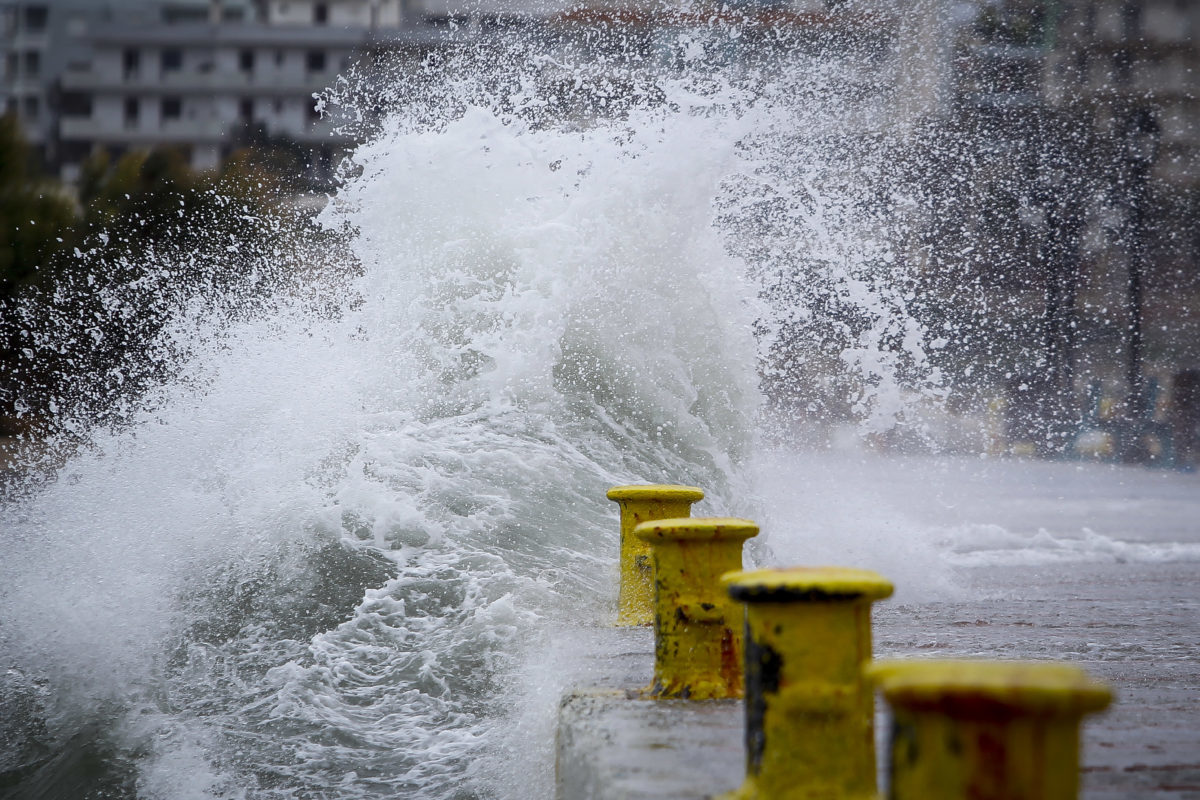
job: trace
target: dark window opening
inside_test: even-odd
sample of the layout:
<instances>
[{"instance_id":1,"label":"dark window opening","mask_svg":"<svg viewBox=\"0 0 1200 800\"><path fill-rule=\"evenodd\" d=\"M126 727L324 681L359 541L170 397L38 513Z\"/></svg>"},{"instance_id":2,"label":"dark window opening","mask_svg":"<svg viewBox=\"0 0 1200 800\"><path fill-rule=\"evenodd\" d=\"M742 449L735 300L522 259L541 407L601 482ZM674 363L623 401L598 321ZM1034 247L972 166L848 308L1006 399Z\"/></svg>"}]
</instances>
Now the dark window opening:
<instances>
[{"instance_id":1,"label":"dark window opening","mask_svg":"<svg viewBox=\"0 0 1200 800\"><path fill-rule=\"evenodd\" d=\"M203 7L169 6L162 10L163 21L168 24L202 23L209 20L209 10Z\"/></svg>"},{"instance_id":2,"label":"dark window opening","mask_svg":"<svg viewBox=\"0 0 1200 800\"><path fill-rule=\"evenodd\" d=\"M1116 51L1112 54L1112 59L1114 75L1117 83L1121 85L1129 84L1132 73L1133 60L1131 52L1127 48L1123 48Z\"/></svg>"},{"instance_id":3,"label":"dark window opening","mask_svg":"<svg viewBox=\"0 0 1200 800\"><path fill-rule=\"evenodd\" d=\"M243 98L239 104L239 111L241 119L246 123L250 123L253 121L254 113L254 103L252 98Z\"/></svg>"},{"instance_id":4,"label":"dark window opening","mask_svg":"<svg viewBox=\"0 0 1200 800\"><path fill-rule=\"evenodd\" d=\"M24 113L25 117L32 121L37 119L40 109L39 99L36 97L26 97L24 100Z\"/></svg>"},{"instance_id":5,"label":"dark window opening","mask_svg":"<svg viewBox=\"0 0 1200 800\"><path fill-rule=\"evenodd\" d=\"M175 49L162 50L161 58L162 70L165 72L174 71L178 71L182 69L183 59L182 51Z\"/></svg>"},{"instance_id":6,"label":"dark window opening","mask_svg":"<svg viewBox=\"0 0 1200 800\"><path fill-rule=\"evenodd\" d=\"M123 68L126 79L136 76L140 69L140 51L133 49L126 49L123 53Z\"/></svg>"},{"instance_id":7,"label":"dark window opening","mask_svg":"<svg viewBox=\"0 0 1200 800\"><path fill-rule=\"evenodd\" d=\"M1122 9L1124 36L1127 40L1135 40L1141 38L1142 18L1142 8L1140 3L1134 3L1126 2Z\"/></svg>"},{"instance_id":8,"label":"dark window opening","mask_svg":"<svg viewBox=\"0 0 1200 800\"><path fill-rule=\"evenodd\" d=\"M30 51L25 53L25 74L29 76L35 76L39 74L40 70L40 53L36 51Z\"/></svg>"},{"instance_id":9,"label":"dark window opening","mask_svg":"<svg viewBox=\"0 0 1200 800\"><path fill-rule=\"evenodd\" d=\"M255 63L255 53L251 50L242 50L239 55L239 64L241 71L248 73L253 72Z\"/></svg>"},{"instance_id":10,"label":"dark window opening","mask_svg":"<svg viewBox=\"0 0 1200 800\"><path fill-rule=\"evenodd\" d=\"M313 8L313 15L314 23L320 25L328 24L328 6L324 3L316 3Z\"/></svg>"},{"instance_id":11,"label":"dark window opening","mask_svg":"<svg viewBox=\"0 0 1200 800\"><path fill-rule=\"evenodd\" d=\"M125 98L124 105L124 119L127 127L133 127L137 125L139 114L139 103L137 98Z\"/></svg>"},{"instance_id":12,"label":"dark window opening","mask_svg":"<svg viewBox=\"0 0 1200 800\"><path fill-rule=\"evenodd\" d=\"M48 6L27 6L24 10L24 26L28 31L35 32L39 32L46 29L48 22Z\"/></svg>"},{"instance_id":13,"label":"dark window opening","mask_svg":"<svg viewBox=\"0 0 1200 800\"><path fill-rule=\"evenodd\" d=\"M161 113L163 120L179 120L182 116L182 100L178 97L164 97L161 102Z\"/></svg>"},{"instance_id":14,"label":"dark window opening","mask_svg":"<svg viewBox=\"0 0 1200 800\"><path fill-rule=\"evenodd\" d=\"M89 93L69 91L61 94L61 108L63 116L78 117L90 117L92 114L92 97Z\"/></svg>"},{"instance_id":15,"label":"dark window opening","mask_svg":"<svg viewBox=\"0 0 1200 800\"><path fill-rule=\"evenodd\" d=\"M309 72L319 72L324 70L326 66L326 54L322 51L309 51L306 56L306 65Z\"/></svg>"},{"instance_id":16,"label":"dark window opening","mask_svg":"<svg viewBox=\"0 0 1200 800\"><path fill-rule=\"evenodd\" d=\"M65 163L72 164L77 164L85 160L92 152L92 142L73 140L66 140L60 143L60 156Z\"/></svg>"}]
</instances>

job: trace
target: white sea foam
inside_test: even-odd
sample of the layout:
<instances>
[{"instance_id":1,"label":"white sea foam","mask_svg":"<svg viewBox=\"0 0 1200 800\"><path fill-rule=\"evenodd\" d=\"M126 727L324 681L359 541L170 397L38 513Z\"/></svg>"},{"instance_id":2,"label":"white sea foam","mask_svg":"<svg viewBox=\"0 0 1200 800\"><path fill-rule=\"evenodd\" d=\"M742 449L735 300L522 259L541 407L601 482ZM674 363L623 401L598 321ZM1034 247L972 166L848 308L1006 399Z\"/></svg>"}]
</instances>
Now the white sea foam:
<instances>
[{"instance_id":1,"label":"white sea foam","mask_svg":"<svg viewBox=\"0 0 1200 800\"><path fill-rule=\"evenodd\" d=\"M951 563L962 566L1036 566L1077 563L1139 563L1200 562L1200 542L1148 542L1124 541L1083 528L1078 535L1056 535L1043 528L1032 534L1013 533L998 525L970 525L947 531L944 539L950 552L947 557Z\"/></svg>"},{"instance_id":2,"label":"white sea foam","mask_svg":"<svg viewBox=\"0 0 1200 800\"><path fill-rule=\"evenodd\" d=\"M825 356L857 365L867 375L855 402L873 427L900 409L899 373L922 362L919 334L883 275L887 246L851 213L850 189L812 160L820 147L794 134L800 118L828 134L838 122L807 93L767 81L754 90L703 63L700 33L685 44L694 75L641 79L654 99L584 123L520 113L526 89L490 96L483 81L452 71L434 88L454 95L429 119L426 106L398 111L356 155L321 224L348 239L354 260L338 275L314 274L333 306L320 309L286 293L252 317L215 321L185 313L167 333L188 344L188 355L121 430L98 433L47 485L2 509L7 554L0 569L0 637L7 666L41 686L20 726L48 725L41 744L51 752L85 733L118 764L132 762L138 791L146 797L416 796L434 798L523 795L551 779L545 722L555 703L554 680L515 681L513 670L535 659L553 628L606 619L613 605L614 515L603 490L614 483L671 481L704 485L709 511L763 516L768 542L783 559L854 561L932 586L945 580L935 546L921 530L846 490L835 498L817 481L790 506L763 497L791 495L754 459L761 370L770 373L779 333L835 292L862 322ZM503 744L516 700L533 705L514 724L542 737L526 751ZM904 352L884 343L898 336L911 346Z\"/></svg>"}]
</instances>

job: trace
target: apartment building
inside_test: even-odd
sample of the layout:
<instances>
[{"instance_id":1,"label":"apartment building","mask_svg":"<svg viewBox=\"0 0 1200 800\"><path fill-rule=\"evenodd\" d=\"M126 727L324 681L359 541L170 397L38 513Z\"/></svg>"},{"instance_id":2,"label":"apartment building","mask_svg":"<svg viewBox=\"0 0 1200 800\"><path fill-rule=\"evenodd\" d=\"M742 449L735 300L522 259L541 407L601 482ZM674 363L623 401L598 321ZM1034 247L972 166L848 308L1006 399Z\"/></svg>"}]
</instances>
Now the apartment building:
<instances>
[{"instance_id":1,"label":"apartment building","mask_svg":"<svg viewBox=\"0 0 1200 800\"><path fill-rule=\"evenodd\" d=\"M90 34L94 55L88 64L65 70L61 78L60 160L69 170L98 145L114 151L165 144L185 148L196 168L214 167L239 143L239 135L257 127L271 137L287 139L314 152L319 161L329 162L330 149L338 144L329 120L319 118L312 94L331 84L348 65L365 38L360 30L299 28L285 29L262 25L177 24L135 29L106 24Z\"/></svg>"},{"instance_id":2,"label":"apartment building","mask_svg":"<svg viewBox=\"0 0 1200 800\"><path fill-rule=\"evenodd\" d=\"M71 48L64 44L78 40L93 25L105 18L105 7L88 0L60 0L56 3L42 2L29 3L0 0L0 112L16 115L22 122L26 137L38 148L52 147L55 135L54 85L57 78L71 59L86 59L85 45L81 42Z\"/></svg>"},{"instance_id":3,"label":"apartment building","mask_svg":"<svg viewBox=\"0 0 1200 800\"><path fill-rule=\"evenodd\" d=\"M147 0L46 0L35 3L0 0L5 26L2 38L4 70L0 106L19 115L33 144L67 181L73 180L87 156L100 147L112 153L167 144L184 150L196 168L210 168L252 136L284 141L305 151L315 172L327 172L337 150L349 142L315 111L314 94L328 86L361 54L373 47L418 46L437 42L437 34L398 36L405 20L403 0L252 0L194 0L182 2Z\"/></svg>"}]
</instances>

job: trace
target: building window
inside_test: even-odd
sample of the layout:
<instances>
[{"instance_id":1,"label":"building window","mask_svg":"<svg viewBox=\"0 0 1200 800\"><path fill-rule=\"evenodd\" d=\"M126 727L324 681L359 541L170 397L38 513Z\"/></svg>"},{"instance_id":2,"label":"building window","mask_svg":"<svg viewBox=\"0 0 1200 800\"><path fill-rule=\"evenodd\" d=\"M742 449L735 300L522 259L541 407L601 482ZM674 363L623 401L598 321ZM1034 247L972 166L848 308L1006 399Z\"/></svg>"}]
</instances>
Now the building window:
<instances>
[{"instance_id":1,"label":"building window","mask_svg":"<svg viewBox=\"0 0 1200 800\"><path fill-rule=\"evenodd\" d=\"M321 115L314 104L306 104L307 112L306 116L310 127L314 126L321 118Z\"/></svg>"},{"instance_id":2,"label":"building window","mask_svg":"<svg viewBox=\"0 0 1200 800\"><path fill-rule=\"evenodd\" d=\"M280 50L276 50L274 56L275 67L281 67L284 63L285 59L285 55L284 51Z\"/></svg>"},{"instance_id":3,"label":"building window","mask_svg":"<svg viewBox=\"0 0 1200 800\"><path fill-rule=\"evenodd\" d=\"M316 3L313 8L313 19L315 24L320 25L324 25L328 23L329 10L327 3Z\"/></svg>"},{"instance_id":4,"label":"building window","mask_svg":"<svg viewBox=\"0 0 1200 800\"><path fill-rule=\"evenodd\" d=\"M24 116L30 121L35 121L38 117L40 109L39 99L33 96L24 98Z\"/></svg>"},{"instance_id":5,"label":"building window","mask_svg":"<svg viewBox=\"0 0 1200 800\"><path fill-rule=\"evenodd\" d=\"M90 117L92 113L92 96L85 92L68 91L63 93L61 97L61 111L64 116L77 117Z\"/></svg>"},{"instance_id":6,"label":"building window","mask_svg":"<svg viewBox=\"0 0 1200 800\"><path fill-rule=\"evenodd\" d=\"M255 62L255 53L251 50L241 50L239 56L239 66L241 70L246 73L253 73Z\"/></svg>"},{"instance_id":7,"label":"building window","mask_svg":"<svg viewBox=\"0 0 1200 800\"><path fill-rule=\"evenodd\" d=\"M124 102L124 120L126 128L133 128L137 126L139 114L139 103L137 98L133 97L127 97Z\"/></svg>"},{"instance_id":8,"label":"building window","mask_svg":"<svg viewBox=\"0 0 1200 800\"><path fill-rule=\"evenodd\" d=\"M162 99L161 104L161 115L163 120L177 120L182 118L182 102L179 97L167 96Z\"/></svg>"},{"instance_id":9,"label":"building window","mask_svg":"<svg viewBox=\"0 0 1200 800\"><path fill-rule=\"evenodd\" d=\"M46 29L48 22L48 7L39 5L31 5L24 8L24 26L27 31L32 32L40 32Z\"/></svg>"},{"instance_id":10,"label":"building window","mask_svg":"<svg viewBox=\"0 0 1200 800\"><path fill-rule=\"evenodd\" d=\"M40 71L40 53L36 51L29 51L25 53L25 74L28 76L37 76Z\"/></svg>"},{"instance_id":11,"label":"building window","mask_svg":"<svg viewBox=\"0 0 1200 800\"><path fill-rule=\"evenodd\" d=\"M1112 53L1111 57L1112 59L1113 71L1116 81L1120 85L1127 85L1130 81L1132 74L1133 59L1129 48L1120 48Z\"/></svg>"},{"instance_id":12,"label":"building window","mask_svg":"<svg viewBox=\"0 0 1200 800\"><path fill-rule=\"evenodd\" d=\"M183 56L181 51L177 49L168 49L161 52L161 65L164 72L178 71L182 69Z\"/></svg>"},{"instance_id":13,"label":"building window","mask_svg":"<svg viewBox=\"0 0 1200 800\"><path fill-rule=\"evenodd\" d=\"M309 72L319 72L324 71L326 64L326 54L322 51L309 51L306 56L306 65Z\"/></svg>"},{"instance_id":14,"label":"building window","mask_svg":"<svg viewBox=\"0 0 1200 800\"><path fill-rule=\"evenodd\" d=\"M123 53L123 69L126 80L132 79L138 75L140 68L140 52L135 49L126 49Z\"/></svg>"},{"instance_id":15,"label":"building window","mask_svg":"<svg viewBox=\"0 0 1200 800\"><path fill-rule=\"evenodd\" d=\"M252 98L243 98L239 104L239 110L241 119L248 124L253 122L254 113L254 103Z\"/></svg>"},{"instance_id":16,"label":"building window","mask_svg":"<svg viewBox=\"0 0 1200 800\"><path fill-rule=\"evenodd\" d=\"M192 7L171 5L162 9L162 19L167 24L203 23L209 20L209 9L204 7Z\"/></svg>"}]
</instances>

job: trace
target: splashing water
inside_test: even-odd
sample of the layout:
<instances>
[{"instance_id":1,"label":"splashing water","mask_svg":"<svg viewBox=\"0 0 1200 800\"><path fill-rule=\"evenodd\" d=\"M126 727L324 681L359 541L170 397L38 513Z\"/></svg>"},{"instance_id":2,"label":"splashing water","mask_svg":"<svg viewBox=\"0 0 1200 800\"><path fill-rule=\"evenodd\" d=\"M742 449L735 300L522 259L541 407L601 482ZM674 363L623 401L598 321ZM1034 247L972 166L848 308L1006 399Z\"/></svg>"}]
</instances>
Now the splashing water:
<instances>
[{"instance_id":1,"label":"splashing water","mask_svg":"<svg viewBox=\"0 0 1200 800\"><path fill-rule=\"evenodd\" d=\"M870 153L830 153L829 140L847 123L828 67L802 69L779 58L727 66L721 56L731 32L682 29L666 50L682 67L659 70L626 55L609 63L528 42L425 67L391 89L398 107L347 163L344 183L319 222L350 249L342 268L316 270L245 312L213 318L205 304L182 303L161 337L179 342L164 378L110 430L96 429L54 476L0 509L6 553L0 573L4 772L27 791L82 797L81 785L144 797L477 797L549 794L548 740L514 745L512 704L532 699L516 675L563 626L605 622L613 607L614 517L603 490L614 483L670 481L702 485L712 512L755 514L746 465L765 409L759 383L810 404L826 402L859 375L851 405L876 429L903 409L902 386L932 386L918 328L904 312L904 290L889 231L857 199ZM802 365L836 375L820 398L795 377ZM353 118L353 90L326 98ZM550 690L532 700L554 707Z\"/></svg>"}]
</instances>

